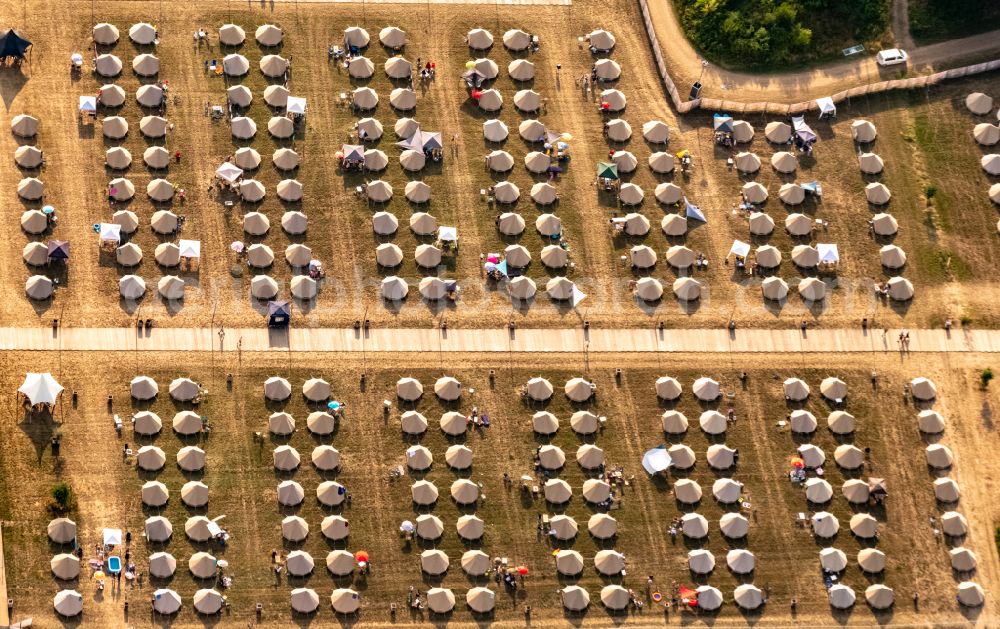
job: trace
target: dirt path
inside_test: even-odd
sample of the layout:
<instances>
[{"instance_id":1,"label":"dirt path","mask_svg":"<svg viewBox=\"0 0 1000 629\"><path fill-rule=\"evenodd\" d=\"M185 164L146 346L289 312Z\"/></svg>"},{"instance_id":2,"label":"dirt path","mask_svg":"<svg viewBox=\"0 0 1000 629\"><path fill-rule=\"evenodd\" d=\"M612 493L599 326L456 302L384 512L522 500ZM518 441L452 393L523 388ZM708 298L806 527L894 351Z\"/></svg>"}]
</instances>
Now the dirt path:
<instances>
[{"instance_id":1,"label":"dirt path","mask_svg":"<svg viewBox=\"0 0 1000 629\"><path fill-rule=\"evenodd\" d=\"M892 30L896 44L906 50L912 49L916 46L909 29L908 0L894 0L891 8Z\"/></svg>"},{"instance_id":2,"label":"dirt path","mask_svg":"<svg viewBox=\"0 0 1000 629\"><path fill-rule=\"evenodd\" d=\"M659 42L670 42L662 50L669 71L682 95L699 76L704 86L702 96L747 102L771 101L789 103L812 99L862 84L895 78L898 72L880 70L872 56L834 63L811 69L779 74L752 74L727 70L710 62L702 69L702 59L685 36L669 0L654 0L648 4ZM907 22L906 0L898 0L893 7L893 28L898 43L909 51L911 58L910 69L921 75L955 64L958 60L985 56L1000 51L1000 32L996 31L917 48L912 42L907 29L902 26Z\"/></svg>"}]
</instances>

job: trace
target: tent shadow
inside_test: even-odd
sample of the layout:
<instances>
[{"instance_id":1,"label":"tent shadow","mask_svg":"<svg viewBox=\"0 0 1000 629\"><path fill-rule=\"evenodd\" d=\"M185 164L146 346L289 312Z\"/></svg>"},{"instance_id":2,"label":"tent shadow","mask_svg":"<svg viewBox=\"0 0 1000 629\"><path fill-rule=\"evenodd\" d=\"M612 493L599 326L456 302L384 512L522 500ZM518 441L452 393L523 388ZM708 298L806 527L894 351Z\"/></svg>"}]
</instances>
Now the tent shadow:
<instances>
[{"instance_id":1,"label":"tent shadow","mask_svg":"<svg viewBox=\"0 0 1000 629\"><path fill-rule=\"evenodd\" d=\"M26 85L29 79L22 71L22 66L12 66L0 67L0 96L4 103L5 109L9 112L14 101Z\"/></svg>"}]
</instances>

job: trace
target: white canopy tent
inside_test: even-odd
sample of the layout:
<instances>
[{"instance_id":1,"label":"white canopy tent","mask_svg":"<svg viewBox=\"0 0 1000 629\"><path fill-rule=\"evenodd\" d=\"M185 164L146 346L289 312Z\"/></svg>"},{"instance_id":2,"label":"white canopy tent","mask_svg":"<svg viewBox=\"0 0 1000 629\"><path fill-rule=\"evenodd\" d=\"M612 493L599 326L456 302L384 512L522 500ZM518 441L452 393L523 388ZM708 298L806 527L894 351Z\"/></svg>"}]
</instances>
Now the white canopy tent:
<instances>
[{"instance_id":1,"label":"white canopy tent","mask_svg":"<svg viewBox=\"0 0 1000 629\"><path fill-rule=\"evenodd\" d=\"M60 394L64 389L53 377L51 373L45 372L43 373L27 373L24 382L18 390L21 394L25 395L33 406L39 404L54 405Z\"/></svg>"}]
</instances>

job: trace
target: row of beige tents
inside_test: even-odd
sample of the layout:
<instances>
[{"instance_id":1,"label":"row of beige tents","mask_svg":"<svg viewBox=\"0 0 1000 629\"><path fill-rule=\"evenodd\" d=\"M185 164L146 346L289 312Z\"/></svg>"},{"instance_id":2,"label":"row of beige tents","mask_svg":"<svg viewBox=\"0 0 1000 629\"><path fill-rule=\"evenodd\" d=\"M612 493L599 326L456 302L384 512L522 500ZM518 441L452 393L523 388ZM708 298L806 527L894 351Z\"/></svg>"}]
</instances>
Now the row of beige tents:
<instances>
[{"instance_id":1,"label":"row of beige tents","mask_svg":"<svg viewBox=\"0 0 1000 629\"><path fill-rule=\"evenodd\" d=\"M120 57L110 53L98 54L94 59L94 71L100 76L106 78L114 78L121 74L124 65ZM160 61L158 57L149 53L141 53L133 58L132 63L133 72L139 77L148 78L156 76L160 70ZM147 106L154 107L158 105L154 104ZM119 105L107 105L113 107Z\"/></svg>"},{"instance_id":2,"label":"row of beige tents","mask_svg":"<svg viewBox=\"0 0 1000 629\"><path fill-rule=\"evenodd\" d=\"M940 504L949 506L939 517L940 530L953 542L959 542L949 549L949 562L954 571L965 574L975 571L978 561L976 554L971 549L964 547L961 543L968 534L969 526L966 517L952 508L960 501L961 491L958 482L949 476L937 476L932 484L936 501ZM946 473L954 466L954 456L951 450L941 442L929 444L925 449L925 460L929 468ZM917 416L917 427L922 435L939 435L945 431L946 425L943 415L931 409L922 409ZM924 378L918 378L910 383L911 394L918 400L929 401L936 398L936 389L931 381ZM958 600L965 605L974 606L982 595L982 591L977 584L962 583L959 588Z\"/></svg>"},{"instance_id":3,"label":"row of beige tents","mask_svg":"<svg viewBox=\"0 0 1000 629\"><path fill-rule=\"evenodd\" d=\"M557 302L567 302L574 299L579 295L583 295L576 286L574 282L565 277L553 277L546 282L545 291L550 299ZM398 276L393 275L383 278L379 290L379 294L385 301L392 302L405 300L410 291L410 285L406 279ZM449 281L436 277L424 277L417 283L418 289L422 298L431 301L443 299L450 292ZM530 300L535 296L537 289L535 282L530 278L523 275L512 280L508 284L508 291L512 298L520 300Z\"/></svg>"},{"instance_id":4,"label":"row of beige tents","mask_svg":"<svg viewBox=\"0 0 1000 629\"><path fill-rule=\"evenodd\" d=\"M140 118L139 129L144 137L156 139L165 137L172 124L165 118L158 115L147 115ZM122 116L110 116L102 119L101 124L103 136L109 139L118 140L125 138L129 131L129 122Z\"/></svg>"},{"instance_id":5,"label":"row of beige tents","mask_svg":"<svg viewBox=\"0 0 1000 629\"><path fill-rule=\"evenodd\" d=\"M993 146L1000 142L1000 126L987 123L981 123L974 125L973 136L977 143L984 146ZM992 111L994 104L993 98L986 94L979 92L968 94L965 102L968 109L975 115L987 115ZM988 175L995 176L1000 175L1000 154L988 154L981 157L981 165ZM1000 204L1000 183L993 183L989 189L989 197L995 204ZM1000 222L998 222L998 231L1000 231ZM1000 110L997 115L1000 121Z\"/></svg>"},{"instance_id":6,"label":"row of beige tents","mask_svg":"<svg viewBox=\"0 0 1000 629\"><path fill-rule=\"evenodd\" d=\"M43 301L52 297L55 285L52 279L43 275L30 275L25 282L25 294L32 300ZM23 231L31 236L45 233L49 228L48 216L39 209L23 211L20 221ZM38 168L43 163L43 152L35 146L21 145L14 152L15 161L20 167L30 169ZM44 194L44 183L36 177L25 177L17 185L17 196L26 201L40 201ZM14 135L23 138L31 138L37 135L39 124L38 119L26 114L19 114L12 119L11 130ZM46 243L33 241L26 244L23 251L25 261L34 266L45 266L49 260L49 250Z\"/></svg>"}]
</instances>

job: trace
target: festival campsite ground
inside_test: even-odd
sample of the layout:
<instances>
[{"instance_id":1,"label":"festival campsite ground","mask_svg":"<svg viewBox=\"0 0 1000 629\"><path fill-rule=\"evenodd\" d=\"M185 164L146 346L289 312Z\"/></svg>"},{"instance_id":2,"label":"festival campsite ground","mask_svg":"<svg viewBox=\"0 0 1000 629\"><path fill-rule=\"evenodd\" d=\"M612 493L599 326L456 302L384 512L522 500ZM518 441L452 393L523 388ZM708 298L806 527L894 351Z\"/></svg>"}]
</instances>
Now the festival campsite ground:
<instances>
[{"instance_id":1,"label":"festival campsite ground","mask_svg":"<svg viewBox=\"0 0 1000 629\"><path fill-rule=\"evenodd\" d=\"M313 619L293 619L287 605L290 588L305 585L324 595L351 579L333 579L322 565L331 546L318 531L325 512L311 496L322 476L307 462L313 446L331 442L342 454L341 472L329 476L345 485L354 500L343 512L352 529L346 549L370 551L375 569L367 581L355 581L363 600L361 624L389 624L389 603L401 605L397 623L435 619L409 615L405 603L408 587L427 588L439 582L462 595L470 584L457 561L470 546L530 567L527 585L516 600L500 595L494 620L504 625L521 625L523 605L531 605L533 626L565 623L556 588L576 581L596 596L604 581L589 566L578 581L558 578L549 552L555 548L535 531L537 514L566 512L584 529L571 546L589 561L598 549L611 546L627 555L628 575L620 581L644 598L646 575L653 575L658 588L706 582L721 589L728 599L741 580L724 568L726 548L746 546L759 560L751 582L772 592L763 615L745 617L730 603L716 616L670 615L671 622L784 626L793 621L811 625L931 622L944 625L964 621L954 604L954 583L943 541L934 535L927 518L938 514L912 405L902 402L903 384L918 373L935 379L940 397L935 406L949 421L942 441L954 450L957 463L952 475L962 486L961 510L971 521L971 533L965 543L980 555L977 579L990 592L998 583L991 525L998 514L993 495L997 464L981 454L995 436L986 410L997 403L996 394L975 391L974 359L924 356L919 362L889 354L835 359L807 355L719 357L713 366L693 367L693 356L488 356L431 358L426 355L399 355L332 360L326 355L230 354L14 354L8 358L0 384L10 391L25 370L58 365L57 378L81 395L75 409L68 399L57 408L55 422L25 418L12 398L5 406L0 458L5 483L0 497L10 589L17 618L33 617L37 626L55 626L49 596L60 587L49 574L47 559L55 552L45 536L49 487L63 479L77 491L82 546L89 554L103 527L121 527L135 533L133 556L142 572L149 553L164 549L178 557L178 572L169 583L146 580L142 588L126 589L132 624L150 624L147 601L155 585L175 588L187 600L202 585L187 572L186 561L197 549L182 533L189 511L179 500L180 485L191 479L172 464L182 442L168 427L176 408L164 391L169 381L183 372L210 391L196 411L208 418L212 433L199 442L209 456L202 479L211 489L207 516L221 517L233 540L218 556L229 562L231 608L218 622L236 627L254 619L254 603L264 603L263 624L332 622L335 618L327 606ZM849 442L870 450L870 467L860 477L884 476L891 494L884 510L874 510L882 530L877 545L889 558L884 575L864 576L854 559L864 544L845 529L852 510L838 489L849 475L828 464L826 477L836 490L829 510L841 520L842 531L831 544L847 553L850 564L842 580L860 593L871 581L884 582L895 590L897 603L892 613L876 614L861 603L849 614L831 614L821 577L817 552L825 545L796 523L796 513L812 511L803 493L788 482L789 458L801 441L776 424L790 411L780 389L784 377L800 376L814 388L806 407L819 418L821 428L811 439L830 456L838 443L824 427L829 408L818 395L818 381L834 373L850 385L846 408L858 418L858 431ZM709 497L716 476L704 459L709 440L695 424L702 409L690 393L691 382L704 374L720 380L724 393L720 409L734 408L738 419L720 441L740 450L739 464L728 474L745 484L752 530L744 543L728 542L718 534L717 519L728 510ZM542 407L560 418L560 430L551 442L566 450L568 462L558 476L571 484L575 495L567 507L554 509L504 488L501 475L531 473L532 452L542 441L531 433L530 415ZM165 430L152 441L166 452L168 464L160 474L141 474L122 458L122 445L142 446L129 431L118 438L104 398L114 393L114 412L127 416L136 409L128 400L127 382L138 373L157 379L162 395L148 407L164 418ZM586 475L574 460L576 447L587 440L603 448L609 466L623 466L630 483L613 515L620 523L615 543L602 545L584 532L591 509L578 494ZM397 531L400 522L417 516L410 499L409 483L422 476L435 482L443 494L432 512L445 523L445 537L436 545L450 556L453 566L440 582L421 575L418 554L429 545L404 543ZM415 406L431 423L421 441L436 457L431 472L390 480L389 468L404 463L404 450L412 444L399 431L399 402L384 420L381 400L394 398L394 382L403 375L419 378L428 392ZM665 441L681 441L694 449L699 461L691 474L707 495L696 508L678 506L660 481L651 480L638 465L645 450ZM276 580L269 566L271 549L283 549L279 520L292 512L305 517L313 531L300 547L313 555L319 567L309 579ZM437 418L450 407L467 413L474 405L491 417L492 427L460 439L475 452L471 473L457 474L443 463L443 452L451 442L437 429ZM303 426L309 410L300 393L301 382L316 375L326 378L348 410L333 439L314 439ZM691 510L707 516L712 533L705 545L721 563L709 578L693 578L686 568L686 552L699 544L667 536L669 520ZM606 428L591 439L578 438L567 425L573 407L560 392L565 380L586 373L598 385L595 403L585 406L607 418ZM481 484L485 499L475 511L487 524L482 543L465 546L453 532L461 512L446 494L452 481L464 475ZM664 439L653 381L662 374L678 376L686 392L677 406L694 424L683 438ZM122 624L121 597L96 597L86 574L76 586L85 594L84 623ZM516 389L536 374L549 378L558 390L550 404L532 408L520 402ZM145 517L161 513L175 525L173 539L166 545L146 545L140 534ZM270 450L286 441L302 453L304 464L293 476L274 473ZM285 441L266 437L266 415L280 407L295 416L299 430ZM141 483L154 477L169 486L171 501L163 510L144 509L139 498ZM261 391L263 381L274 374L290 379L294 393L287 405L266 406ZM455 375L466 387L460 403L444 406L429 391L441 374ZM278 508L274 487L284 478L295 478L307 492L300 509ZM599 626L626 619L609 617L597 603L570 622ZM662 622L662 610L649 605L629 623ZM172 625L197 626L203 623L187 606ZM47 444L53 432L62 435L61 455L54 459ZM464 625L473 618L458 608L449 622ZM994 613L991 605L977 613L988 625ZM871 387L869 368L879 372L878 390ZM791 598L798 600L796 617L788 615ZM744 388L737 377L744 368L750 376ZM919 611L910 602L914 592L920 595ZM615 367L624 367L620 383L614 378ZM361 372L367 373L365 388L357 386Z\"/></svg>"},{"instance_id":2,"label":"festival campsite ground","mask_svg":"<svg viewBox=\"0 0 1000 629\"><path fill-rule=\"evenodd\" d=\"M148 142L135 128L143 113L132 98L141 81L128 70L116 80L130 96L119 112L134 126L124 143L136 160L127 174L139 192L128 207L139 214L141 228L133 238L146 255L137 271L116 267L110 254L101 254L90 225L109 218L103 152L110 146L95 125L76 114L77 96L96 93L103 81L87 72L74 80L66 68L70 53L89 50L91 6L82 4L72 21L44 2L8 8L37 45L23 76L6 70L0 77L4 103L10 115L27 111L42 120L37 143L45 152L46 201L56 206L60 224L50 237L71 240L72 254L64 282L51 302L32 304L16 289L0 308L4 321L34 324L57 316L67 325L129 325L136 315L155 318L158 326L255 325L261 321L260 306L249 303L250 272L234 279L231 241L244 239L241 203L228 210L208 191L216 166L242 144L233 142L226 121L211 122L205 105L225 103L226 79L206 74L203 63L232 51L219 49L214 28L231 20L249 31L266 22L281 24L287 34L279 53L292 60L290 90L309 100L306 130L292 142L278 143L264 131L271 114L260 96L266 83L256 66L264 52L250 39L240 51L250 59L251 73L241 81L255 93L249 114L261 129L251 143L265 159L257 175L269 192L259 208L275 226L262 239L279 257L269 274L285 289L292 274L280 255L292 240L277 227L283 206L273 192L282 175L269 164L272 151L287 143L304 156L296 176L305 186L304 202L294 205L309 216L309 232L300 238L327 267L328 276L315 303L295 305L302 325L343 326L365 316L380 326L418 326L443 318L458 326L502 325L510 317L527 326L572 326L585 317L595 325L639 327L661 319L671 326L715 327L735 316L743 325L793 325L803 318L841 326L856 325L861 318L916 327L964 317L984 326L1000 319L994 296L999 257L995 233L996 213L985 194L990 182L977 163L983 151L970 137L974 120L961 103L970 90L999 91L995 74L944 84L922 92L882 94L843 104L835 123L810 121L820 136L814 159L802 159L796 176L778 176L767 163L777 149L762 138L767 118L750 118L758 133L750 147L765 163L756 179L768 187L772 197L764 207L779 225L769 240L786 258L777 274L793 285L804 274L789 262L793 242L780 226L788 211L776 198L782 182L818 180L825 189L822 204L806 203L802 211L830 223L812 241L838 244L842 260L824 308L808 308L794 294L781 308L763 304L758 280L738 276L723 261L734 239L749 240L746 219L732 211L744 180L725 165L727 154L712 146L709 112L678 118L666 105L633 4L595 5L586 0L568 7L462 8L445 5L368 5L360 15L339 5L291 3L173 7L161 14L154 3L98 3L94 16L120 26L124 37L111 51L128 63L138 51L124 35L129 25L143 19L155 22L160 32L161 80L169 81L171 98L165 113L174 126L164 145L183 154L164 176L187 190L187 201L172 208L187 218L182 236L202 241L201 263L179 272L188 284L183 304L168 307L149 293L137 310L119 305L116 282L124 273L137 272L151 287L165 273L151 257L159 238L147 226L153 208L143 191L152 175L139 159ZM348 138L357 117L337 101L357 84L371 85L383 100L374 114L387 129L378 146L390 156L390 168L381 176L393 184L396 196L385 208L398 216L403 227L392 240L402 248L406 261L396 273L415 283L422 274L412 262L417 240L406 227L411 208L401 193L408 176L399 167L391 126L398 116L386 103L392 84L380 69L388 53L376 44L367 51L377 67L371 80L356 83L327 59L326 47L357 22L374 34L384 25L397 24L408 31L407 57L436 61L437 79L418 89L416 119L445 137L445 159L416 176L432 186L430 210L442 224L459 227L460 251L439 273L460 283L463 295L456 305L432 307L412 295L401 307L388 308L377 296L378 281L391 272L376 268L370 206L352 194L361 176L340 173L333 154ZM512 133L504 146L516 159L510 179L522 189L516 209L529 225L520 241L535 257L527 273L542 287L550 275L538 261L543 239L532 228L539 210L526 196L534 180L520 163L530 147L515 134L522 117L511 103L515 90L532 87L546 99L539 117L548 128L572 134L572 162L558 181L560 215L575 266L569 275L589 296L576 311L553 305L542 293L527 307L512 308L504 289L488 285L481 275L479 254L499 250L514 241L501 238L480 192L496 180L482 165L487 150L480 124L489 117L473 106L459 79L470 54L461 37L477 25L500 33L521 26L540 37L534 82L514 84L505 73L513 54L497 44L488 54L501 67L497 86L507 100L500 115ZM636 153L640 167L630 178L647 192L640 210L653 225L646 238L614 238L607 219L623 213L593 188L594 167L609 151L595 99L573 84L591 66L592 56L577 45L577 36L600 26L636 24L636 28L615 28L618 44L612 56L625 70L616 85L629 98L624 117L633 127L633 141L613 146ZM644 164L655 147L641 141L641 125L660 118L673 129L666 151L691 150L695 159L692 174L671 177L708 214L708 224L692 226L684 244L708 257L711 267L695 276L707 285L701 303L684 309L668 293L676 271L667 267L663 253L672 244L657 227L667 208L658 207L652 193L658 180ZM894 196L887 208L901 223L896 242L909 256L902 274L914 283L918 298L904 307L889 307L872 300L872 284L887 279L866 222L876 209L867 207L849 128L853 117L872 119L880 132L873 148L887 163L882 178ZM668 294L660 304L639 306L626 286L636 275L619 258L640 242L655 248L661 260L651 274L663 280ZM20 204L8 203L0 212L0 223L13 239L0 258L0 278L18 287L32 273L21 260ZM190 33L200 26L213 34L211 47L196 48ZM11 166L0 173L8 190L24 175ZM12 154L17 139L4 133L0 150Z\"/></svg>"}]
</instances>

